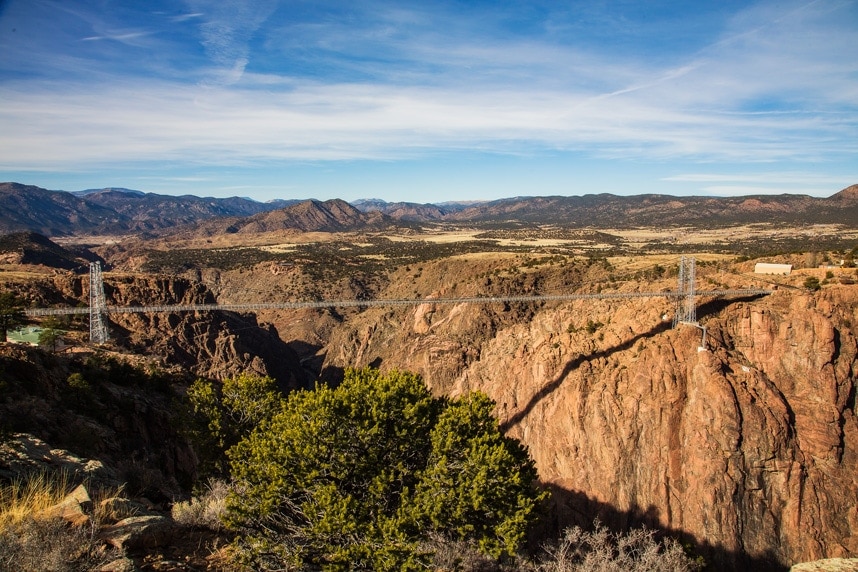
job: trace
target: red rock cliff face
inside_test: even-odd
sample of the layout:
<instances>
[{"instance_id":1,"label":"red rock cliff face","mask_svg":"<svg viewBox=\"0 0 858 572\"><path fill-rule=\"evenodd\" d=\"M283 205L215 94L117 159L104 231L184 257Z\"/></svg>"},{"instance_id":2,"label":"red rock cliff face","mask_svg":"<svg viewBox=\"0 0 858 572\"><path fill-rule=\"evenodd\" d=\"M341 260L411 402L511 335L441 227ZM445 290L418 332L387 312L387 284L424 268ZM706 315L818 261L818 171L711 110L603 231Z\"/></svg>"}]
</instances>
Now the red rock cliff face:
<instances>
[{"instance_id":1,"label":"red rock cliff face","mask_svg":"<svg viewBox=\"0 0 858 572\"><path fill-rule=\"evenodd\" d=\"M307 386L308 381L296 355L281 339L273 326L261 323L254 314L240 314L233 312L193 312L157 313L110 313L108 329L111 341L119 347L145 355L159 356L171 364L183 366L197 375L213 379L223 379L244 372L275 377L284 389ZM105 278L105 294L108 306L145 306L207 304L216 302L214 294L203 283L176 276L125 275L116 273ZM87 276L55 275L50 284L32 288L27 297L48 305L54 303L68 306L87 303Z\"/></svg>"},{"instance_id":2,"label":"red rock cliff face","mask_svg":"<svg viewBox=\"0 0 858 572\"><path fill-rule=\"evenodd\" d=\"M375 363L420 371L437 393L456 393L480 389L497 401L499 416L509 434L526 443L537 463L541 478L556 491L559 524L589 524L596 515L616 526L644 522L685 535L699 545L709 560L724 569L768 564L783 565L826 557L858 555L858 429L855 416L856 330L858 323L858 287L832 287L814 295L783 291L761 299L700 306L697 313L708 329L706 351L698 351L702 332L690 325L671 330L661 317L670 309L667 301L583 302L542 310L515 320L510 308L417 307L403 322L369 313L329 345L329 363L354 364Z\"/></svg>"}]
</instances>

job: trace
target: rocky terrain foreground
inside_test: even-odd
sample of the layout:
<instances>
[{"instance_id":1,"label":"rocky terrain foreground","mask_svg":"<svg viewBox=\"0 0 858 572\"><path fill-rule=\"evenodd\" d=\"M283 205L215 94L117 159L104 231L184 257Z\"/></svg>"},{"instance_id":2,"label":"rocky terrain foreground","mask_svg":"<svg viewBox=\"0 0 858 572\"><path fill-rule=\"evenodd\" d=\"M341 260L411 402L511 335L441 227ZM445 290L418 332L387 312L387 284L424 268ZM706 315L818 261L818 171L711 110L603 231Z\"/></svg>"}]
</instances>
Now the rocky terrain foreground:
<instances>
[{"instance_id":1,"label":"rocky terrain foreground","mask_svg":"<svg viewBox=\"0 0 858 572\"><path fill-rule=\"evenodd\" d=\"M91 548L88 561L77 563L87 565L85 569L101 572L132 572L138 570L158 570L164 572L179 572L197 570L226 570L218 549L229 541L228 534L175 520L167 503L155 503L141 495L130 499L117 471L99 461L81 458L66 450L56 448L32 435L22 433L9 436L0 447L0 477L9 478L24 474L61 474L71 483L80 482L61 500L34 515L38 520L58 519L74 530L60 533L47 527L39 532L43 535L55 534L54 544L78 542L80 546L69 546L65 551L73 557L86 547ZM26 570L35 564L46 570L70 570L71 562L52 562L41 559L39 554L26 553L17 555L0 554L0 570ZM63 549L55 549L54 553L42 557L62 557ZM7 560L16 556L21 559L17 562ZM51 545L43 540L40 546Z\"/></svg>"}]
</instances>

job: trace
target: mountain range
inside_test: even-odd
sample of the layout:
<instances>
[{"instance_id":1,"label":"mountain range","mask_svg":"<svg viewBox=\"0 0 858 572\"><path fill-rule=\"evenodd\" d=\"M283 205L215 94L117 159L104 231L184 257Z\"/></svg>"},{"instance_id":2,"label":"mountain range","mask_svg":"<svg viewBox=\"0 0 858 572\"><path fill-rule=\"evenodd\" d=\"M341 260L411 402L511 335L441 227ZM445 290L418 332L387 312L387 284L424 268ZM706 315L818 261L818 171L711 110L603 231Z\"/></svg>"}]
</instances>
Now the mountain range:
<instances>
[{"instance_id":1,"label":"mountain range","mask_svg":"<svg viewBox=\"0 0 858 572\"><path fill-rule=\"evenodd\" d=\"M259 213L282 208L299 201L277 201L263 203L240 197L222 198L203 198L191 195L173 196L114 188L76 192L55 191L12 182L0 184L0 233L31 231L50 236L150 233L198 223L205 220L228 217L248 217Z\"/></svg>"},{"instance_id":2,"label":"mountain range","mask_svg":"<svg viewBox=\"0 0 858 572\"><path fill-rule=\"evenodd\" d=\"M335 231L385 228L390 226L447 222L494 226L522 226L545 225L616 228L666 226L724 226L755 223L816 224L826 223L858 225L858 185L853 185L827 198L785 194L732 197L683 197L653 194L626 196L607 194L576 196L519 197L473 203L422 204L371 199L350 203L340 200L280 200L264 203L245 198L203 198L191 195L170 196L118 188L97 189L77 192L54 191L12 182L0 184L0 233L30 231L49 236L86 236L110 234L163 234L180 229L202 234L235 233L254 233L288 229L303 231Z\"/></svg>"},{"instance_id":3,"label":"mountain range","mask_svg":"<svg viewBox=\"0 0 858 572\"><path fill-rule=\"evenodd\" d=\"M515 222L525 225L529 224L613 228L644 226L718 226L764 222L817 224L821 223L858 224L858 185L853 185L827 198L817 198L804 195L754 195L734 197L714 197L658 195L654 194L623 196L604 194L577 196L516 197L472 204L424 205L409 203L382 203L376 200L369 203L356 203L357 209L385 213L395 219L418 222L445 221L492 224Z\"/></svg>"}]
</instances>

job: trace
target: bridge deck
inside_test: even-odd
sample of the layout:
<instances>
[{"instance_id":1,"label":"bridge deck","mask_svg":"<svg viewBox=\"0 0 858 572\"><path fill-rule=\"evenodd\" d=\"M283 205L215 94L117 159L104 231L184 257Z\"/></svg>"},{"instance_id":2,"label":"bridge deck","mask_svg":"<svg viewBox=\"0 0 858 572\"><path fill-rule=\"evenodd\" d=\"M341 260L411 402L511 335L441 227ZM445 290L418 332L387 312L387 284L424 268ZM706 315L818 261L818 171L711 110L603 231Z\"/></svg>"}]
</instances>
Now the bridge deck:
<instances>
[{"instance_id":1,"label":"bridge deck","mask_svg":"<svg viewBox=\"0 0 858 572\"><path fill-rule=\"evenodd\" d=\"M264 310L291 309L367 307L382 306L414 306L426 303L439 304L486 304L512 302L539 302L568 301L592 299L625 299L661 297L670 298L679 298L686 295L675 291L663 291L659 292L615 292L584 294L546 295L521 295L480 297L393 299L273 302L267 303L156 305L140 306L105 306L100 311L107 314L134 313L164 313L218 311L249 312ZM32 317L83 314L91 314L92 307L61 307L59 308L30 308L25 311L26 315ZM709 297L723 297L765 295L774 291L766 289L737 289L735 290L720 290L696 291L694 296Z\"/></svg>"}]
</instances>

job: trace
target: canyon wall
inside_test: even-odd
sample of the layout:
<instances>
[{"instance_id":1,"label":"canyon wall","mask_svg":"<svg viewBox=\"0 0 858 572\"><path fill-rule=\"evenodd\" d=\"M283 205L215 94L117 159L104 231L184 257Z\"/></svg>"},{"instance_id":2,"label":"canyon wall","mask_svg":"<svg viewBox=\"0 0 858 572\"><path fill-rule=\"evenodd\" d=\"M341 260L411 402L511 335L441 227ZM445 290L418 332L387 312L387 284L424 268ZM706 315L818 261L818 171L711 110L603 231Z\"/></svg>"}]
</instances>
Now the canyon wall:
<instances>
[{"instance_id":1,"label":"canyon wall","mask_svg":"<svg viewBox=\"0 0 858 572\"><path fill-rule=\"evenodd\" d=\"M555 532L573 523L588 527L596 518L616 529L643 523L682 537L719 569L780 569L793 563L828 557L858 557L858 426L855 415L855 387L858 374L858 286L828 285L816 293L785 289L766 296L736 300L702 300L697 313L706 333L690 325L671 328L672 302L665 298L526 304L492 302L481 305L432 303L431 298L567 290L570 282L588 284L588 269L559 267L531 273L507 271L508 262L492 259L400 269L384 290L369 293L378 298L420 297L412 307L373 307L343 315L335 311L269 312L254 316L228 313L111 315L114 338L130 349L165 357L199 375L220 378L247 370L276 377L284 388L304 387L314 374L335 382L345 367L370 365L418 371L436 394L456 395L479 389L495 400L503 430L527 444L544 484L553 491ZM214 301L213 291L190 278L111 277L105 281L109 305L198 303ZM214 291L220 301L254 300L248 288L260 281L256 273L219 276ZM647 283L628 281L617 287L651 291L675 287L675 278ZM76 280L56 285L56 296L79 300L85 287ZM283 277L267 271L266 292L273 292ZM326 298L347 297L348 292L324 293Z\"/></svg>"},{"instance_id":2,"label":"canyon wall","mask_svg":"<svg viewBox=\"0 0 858 572\"><path fill-rule=\"evenodd\" d=\"M616 528L642 523L682 536L720 569L776 569L801 561L858 554L858 426L855 415L858 287L834 285L814 294L792 290L754 299L704 302L697 312L707 331L704 349L701 330L687 324L673 330L666 318L672 311L668 300L582 301L532 310L512 305L448 306L428 302L408 311L368 310L336 331L329 344L326 368L368 364L419 371L437 393L458 394L472 390L484 391L497 402L497 411L505 430L528 446L544 483L554 491L556 526L589 525L596 517Z\"/></svg>"},{"instance_id":3,"label":"canyon wall","mask_svg":"<svg viewBox=\"0 0 858 572\"><path fill-rule=\"evenodd\" d=\"M261 323L255 314L217 311L170 313L109 313L108 328L111 344L125 350L163 360L166 364L182 366L195 375L213 379L222 379L244 372L274 377L283 390L309 386L313 377L303 370L299 358L270 323ZM134 306L184 305L217 303L215 295L207 285L190 277L112 273L104 279L106 305L123 307ZM69 306L88 305L88 276L76 276L69 273L55 275L48 279L31 283L18 294L40 306ZM88 319L84 314L73 318L82 323Z\"/></svg>"}]
</instances>

